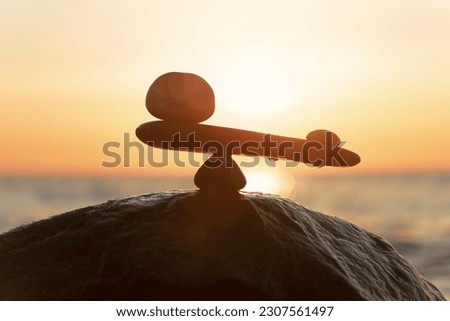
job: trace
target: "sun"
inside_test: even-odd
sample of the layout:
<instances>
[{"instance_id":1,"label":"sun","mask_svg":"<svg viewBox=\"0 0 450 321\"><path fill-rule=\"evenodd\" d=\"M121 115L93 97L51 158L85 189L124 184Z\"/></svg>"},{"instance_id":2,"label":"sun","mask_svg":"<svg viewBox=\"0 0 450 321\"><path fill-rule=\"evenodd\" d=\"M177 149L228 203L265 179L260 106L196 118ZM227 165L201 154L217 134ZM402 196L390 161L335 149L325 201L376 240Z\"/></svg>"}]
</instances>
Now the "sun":
<instances>
[{"instance_id":1,"label":"sun","mask_svg":"<svg viewBox=\"0 0 450 321\"><path fill-rule=\"evenodd\" d=\"M244 171L247 181L244 191L251 192L261 192L274 194L278 194L284 196L289 196L293 191L295 187L295 180L293 176L289 174L284 172L274 171L272 172L268 170L258 169L253 169Z\"/></svg>"},{"instance_id":2,"label":"sun","mask_svg":"<svg viewBox=\"0 0 450 321\"><path fill-rule=\"evenodd\" d=\"M229 61L221 74L221 83L217 87L219 102L223 107L230 111L246 115L257 115L275 113L285 110L298 104L298 101L301 87L299 81L300 76L296 74L295 69L297 63L295 59L283 53L275 52L268 52L264 53L256 52L251 53L242 54L237 58Z\"/></svg>"}]
</instances>

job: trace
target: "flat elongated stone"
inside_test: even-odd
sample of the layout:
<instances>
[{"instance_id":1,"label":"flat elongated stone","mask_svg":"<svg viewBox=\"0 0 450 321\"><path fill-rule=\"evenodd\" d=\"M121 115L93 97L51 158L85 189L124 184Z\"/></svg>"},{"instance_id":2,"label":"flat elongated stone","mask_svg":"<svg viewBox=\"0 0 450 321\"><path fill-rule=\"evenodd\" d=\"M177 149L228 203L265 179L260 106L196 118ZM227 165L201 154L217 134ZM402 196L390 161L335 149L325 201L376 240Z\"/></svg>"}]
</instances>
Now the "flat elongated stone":
<instances>
[{"instance_id":1,"label":"flat elongated stone","mask_svg":"<svg viewBox=\"0 0 450 321\"><path fill-rule=\"evenodd\" d=\"M171 72L163 75L156 79L150 87L147 94L146 101L146 106L149 112L157 118L164 120L191 122L201 122L212 116L215 106L213 90L205 80L195 74L187 73Z\"/></svg>"},{"instance_id":2,"label":"flat elongated stone","mask_svg":"<svg viewBox=\"0 0 450 321\"><path fill-rule=\"evenodd\" d=\"M221 149L223 154L258 156L263 156L278 159L283 159L306 163L315 166L324 166L345 167L357 165L361 160L358 154L346 149L325 144L322 138L327 131L321 131L313 135L308 139L295 138L277 135L271 135L258 132L209 125L163 121L155 121L142 124L136 130L137 137L143 142L151 146L161 148L206 153L214 153L214 150ZM266 142L270 141L273 147L268 148ZM331 137L338 137L334 133L328 132ZM320 138L320 141L315 140Z\"/></svg>"}]
</instances>

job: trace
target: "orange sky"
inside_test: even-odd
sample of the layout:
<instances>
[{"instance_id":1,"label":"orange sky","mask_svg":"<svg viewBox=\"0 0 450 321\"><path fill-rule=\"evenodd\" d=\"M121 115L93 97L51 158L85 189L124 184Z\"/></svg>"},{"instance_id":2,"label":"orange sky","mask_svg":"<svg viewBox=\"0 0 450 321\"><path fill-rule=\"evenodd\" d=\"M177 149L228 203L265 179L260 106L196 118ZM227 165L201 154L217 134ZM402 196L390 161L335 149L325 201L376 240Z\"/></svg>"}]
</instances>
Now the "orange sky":
<instances>
[{"instance_id":1,"label":"orange sky","mask_svg":"<svg viewBox=\"0 0 450 321\"><path fill-rule=\"evenodd\" d=\"M132 154L132 168L102 169L102 145L109 141L123 142L123 134L128 131L135 142L134 130L141 123L152 120L144 105L147 89L157 76L170 71L194 72L208 81L216 93L216 113L205 123L300 137L315 129L325 128L335 132L347 143L345 147L360 153L363 163L352 169L311 169L301 165L291 172L298 173L353 174L400 171L450 171L450 1L395 0L377 1L348 0L334 1L117 1L45 1L3 1L0 5L0 130L1 153L0 175L191 175L194 169L136 167L138 155Z\"/></svg>"}]
</instances>

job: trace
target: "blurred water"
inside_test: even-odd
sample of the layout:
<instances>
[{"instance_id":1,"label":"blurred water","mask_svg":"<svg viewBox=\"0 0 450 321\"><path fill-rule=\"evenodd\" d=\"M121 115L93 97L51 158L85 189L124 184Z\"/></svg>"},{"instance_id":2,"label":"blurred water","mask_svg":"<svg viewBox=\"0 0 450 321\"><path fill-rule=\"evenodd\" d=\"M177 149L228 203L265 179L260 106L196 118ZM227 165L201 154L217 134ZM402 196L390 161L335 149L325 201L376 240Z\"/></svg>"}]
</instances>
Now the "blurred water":
<instances>
[{"instance_id":1,"label":"blurred water","mask_svg":"<svg viewBox=\"0 0 450 321\"><path fill-rule=\"evenodd\" d=\"M424 275L440 289L446 297L450 299L450 174L418 175L337 177L304 177L296 179L296 187L288 197L309 208L332 215L344 218L386 239ZM110 199L171 189L182 189L195 188L191 179L134 179L48 178L0 178L0 233L20 225L78 208L103 202Z\"/></svg>"}]
</instances>

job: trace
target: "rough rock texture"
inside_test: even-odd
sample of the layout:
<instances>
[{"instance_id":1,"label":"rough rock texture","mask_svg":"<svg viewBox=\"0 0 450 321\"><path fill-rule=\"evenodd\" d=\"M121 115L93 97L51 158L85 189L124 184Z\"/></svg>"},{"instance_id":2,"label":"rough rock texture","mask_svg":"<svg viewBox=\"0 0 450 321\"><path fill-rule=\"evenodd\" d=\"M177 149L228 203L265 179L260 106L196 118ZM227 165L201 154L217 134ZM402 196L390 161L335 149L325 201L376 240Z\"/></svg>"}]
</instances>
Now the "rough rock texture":
<instances>
[{"instance_id":1,"label":"rough rock texture","mask_svg":"<svg viewBox=\"0 0 450 321\"><path fill-rule=\"evenodd\" d=\"M13 230L0 236L0 299L66 300L70 299L135 300L234 299L281 300L444 300L442 294L422 276L384 240L344 220L309 210L287 199L271 195L249 194L214 197L193 191L177 191L129 197L77 210Z\"/></svg>"}]
</instances>

